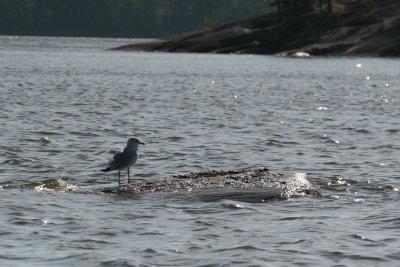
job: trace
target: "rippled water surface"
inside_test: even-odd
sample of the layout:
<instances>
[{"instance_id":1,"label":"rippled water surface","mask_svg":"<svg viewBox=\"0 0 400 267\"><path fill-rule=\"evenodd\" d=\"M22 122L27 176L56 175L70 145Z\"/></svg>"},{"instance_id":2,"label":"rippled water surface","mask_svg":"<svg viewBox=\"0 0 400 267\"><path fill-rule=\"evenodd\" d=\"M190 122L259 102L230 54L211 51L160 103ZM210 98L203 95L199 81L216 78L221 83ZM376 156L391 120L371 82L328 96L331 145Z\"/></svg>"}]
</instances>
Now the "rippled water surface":
<instances>
[{"instance_id":1,"label":"rippled water surface","mask_svg":"<svg viewBox=\"0 0 400 267\"><path fill-rule=\"evenodd\" d=\"M267 56L114 52L105 49L127 43L132 40L101 39L19 37L2 36L0 40L0 149L0 266L112 266L160 265L165 266L211 265L276 266L300 265L317 266L398 266L400 259L400 218L399 199L400 175L400 61L396 59L364 58L316 58L298 59ZM141 156L134 170L135 181L145 181L167 176L215 169L219 170L267 168L305 172L311 181L323 190L325 197L308 197L262 203L249 203L226 200L215 202L202 202L153 194L131 197L98 193L101 188L117 185L118 174L100 172L115 151L124 145L130 136L136 136L147 143L141 149Z\"/></svg>"}]
</instances>

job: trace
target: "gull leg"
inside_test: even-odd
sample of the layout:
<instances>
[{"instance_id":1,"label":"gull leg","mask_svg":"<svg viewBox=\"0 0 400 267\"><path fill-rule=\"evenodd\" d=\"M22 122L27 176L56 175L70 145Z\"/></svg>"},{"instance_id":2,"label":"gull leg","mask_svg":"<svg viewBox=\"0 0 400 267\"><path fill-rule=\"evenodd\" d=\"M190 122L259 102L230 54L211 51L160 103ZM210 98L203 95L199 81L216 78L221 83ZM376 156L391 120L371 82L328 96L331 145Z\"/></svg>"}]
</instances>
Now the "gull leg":
<instances>
[{"instance_id":1,"label":"gull leg","mask_svg":"<svg viewBox=\"0 0 400 267\"><path fill-rule=\"evenodd\" d=\"M128 168L128 184L130 184L130 168Z\"/></svg>"},{"instance_id":2,"label":"gull leg","mask_svg":"<svg viewBox=\"0 0 400 267\"><path fill-rule=\"evenodd\" d=\"M120 171L118 171L119 179L119 187L121 185L120 176Z\"/></svg>"}]
</instances>

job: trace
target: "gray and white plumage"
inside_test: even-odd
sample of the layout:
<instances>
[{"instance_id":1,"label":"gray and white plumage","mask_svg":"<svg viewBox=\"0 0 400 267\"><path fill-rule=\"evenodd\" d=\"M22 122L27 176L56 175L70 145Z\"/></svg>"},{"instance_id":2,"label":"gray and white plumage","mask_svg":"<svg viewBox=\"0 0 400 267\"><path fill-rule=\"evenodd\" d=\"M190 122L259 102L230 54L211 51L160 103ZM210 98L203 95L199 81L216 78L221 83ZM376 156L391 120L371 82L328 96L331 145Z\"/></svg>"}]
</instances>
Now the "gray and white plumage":
<instances>
[{"instance_id":1,"label":"gray and white plumage","mask_svg":"<svg viewBox=\"0 0 400 267\"><path fill-rule=\"evenodd\" d=\"M119 185L120 183L120 171L125 169L128 169L128 183L130 183L129 171L130 167L134 165L136 162L139 156L139 152L138 148L139 144L143 145L146 144L140 141L136 138L129 138L126 147L122 149L114 155L112 160L109 163L107 168L101 170L101 171L106 172L110 171L117 170L119 171Z\"/></svg>"}]
</instances>

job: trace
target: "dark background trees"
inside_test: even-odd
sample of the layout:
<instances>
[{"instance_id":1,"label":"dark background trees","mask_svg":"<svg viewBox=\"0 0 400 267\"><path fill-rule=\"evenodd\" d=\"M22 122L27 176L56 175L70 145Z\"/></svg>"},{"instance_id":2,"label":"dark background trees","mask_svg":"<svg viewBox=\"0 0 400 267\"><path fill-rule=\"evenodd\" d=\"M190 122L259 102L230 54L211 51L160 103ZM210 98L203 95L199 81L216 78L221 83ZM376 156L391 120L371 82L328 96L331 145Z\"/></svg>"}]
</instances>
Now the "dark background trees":
<instances>
[{"instance_id":1,"label":"dark background trees","mask_svg":"<svg viewBox=\"0 0 400 267\"><path fill-rule=\"evenodd\" d=\"M320 14L322 14L326 11L331 14L332 10L332 0L271 0L271 6L275 7L279 14L281 16L293 19L295 19L305 13L313 11L318 4Z\"/></svg>"},{"instance_id":2,"label":"dark background trees","mask_svg":"<svg viewBox=\"0 0 400 267\"><path fill-rule=\"evenodd\" d=\"M174 35L200 29L205 18L221 23L241 18L270 12L269 0L0 0L0 35L29 35L74 36L121 37L156 37Z\"/></svg>"}]
</instances>

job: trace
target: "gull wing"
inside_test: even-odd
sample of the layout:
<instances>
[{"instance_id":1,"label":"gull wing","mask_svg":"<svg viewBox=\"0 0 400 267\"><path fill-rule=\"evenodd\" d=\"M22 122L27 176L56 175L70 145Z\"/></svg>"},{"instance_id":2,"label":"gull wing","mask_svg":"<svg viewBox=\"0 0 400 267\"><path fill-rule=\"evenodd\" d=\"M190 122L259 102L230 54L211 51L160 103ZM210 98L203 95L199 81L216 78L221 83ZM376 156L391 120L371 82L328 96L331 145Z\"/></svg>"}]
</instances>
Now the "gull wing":
<instances>
[{"instance_id":1,"label":"gull wing","mask_svg":"<svg viewBox=\"0 0 400 267\"><path fill-rule=\"evenodd\" d=\"M129 163L131 162L132 155L126 150L118 152L112 157L114 158L109 162L110 170L121 169L123 169L129 167Z\"/></svg>"}]
</instances>

